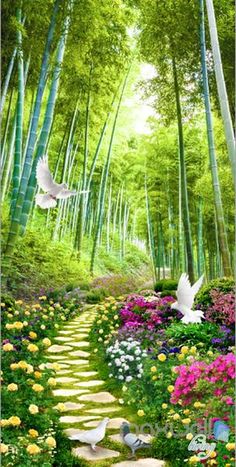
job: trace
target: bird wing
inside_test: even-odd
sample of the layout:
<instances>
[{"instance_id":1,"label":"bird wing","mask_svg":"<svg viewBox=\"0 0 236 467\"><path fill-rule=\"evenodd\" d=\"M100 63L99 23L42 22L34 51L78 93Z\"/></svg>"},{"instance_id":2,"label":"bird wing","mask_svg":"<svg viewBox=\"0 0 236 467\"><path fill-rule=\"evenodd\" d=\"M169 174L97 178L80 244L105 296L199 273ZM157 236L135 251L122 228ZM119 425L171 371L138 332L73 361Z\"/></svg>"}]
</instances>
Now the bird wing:
<instances>
[{"instance_id":1,"label":"bird wing","mask_svg":"<svg viewBox=\"0 0 236 467\"><path fill-rule=\"evenodd\" d=\"M176 293L179 305L183 305L191 309L194 299L194 292L193 288L192 288L187 274L183 273L180 278L179 281L177 291Z\"/></svg>"},{"instance_id":2,"label":"bird wing","mask_svg":"<svg viewBox=\"0 0 236 467\"><path fill-rule=\"evenodd\" d=\"M195 298L195 296L199 290L202 285L202 284L204 277L204 273L194 284L192 287L192 289L194 296Z\"/></svg>"},{"instance_id":3,"label":"bird wing","mask_svg":"<svg viewBox=\"0 0 236 467\"><path fill-rule=\"evenodd\" d=\"M36 176L39 187L43 190L47 192L53 189L57 184L55 184L52 176L48 166L48 162L46 157L42 157L44 158L39 159L36 170Z\"/></svg>"},{"instance_id":4,"label":"bird wing","mask_svg":"<svg viewBox=\"0 0 236 467\"><path fill-rule=\"evenodd\" d=\"M145 442L139 438L134 434L132 433L127 433L129 434L125 435L124 440L125 442L130 448L135 450L145 446L147 446L150 444Z\"/></svg>"},{"instance_id":5,"label":"bird wing","mask_svg":"<svg viewBox=\"0 0 236 467\"><path fill-rule=\"evenodd\" d=\"M57 196L58 199L65 199L71 197L69 196L74 196L78 193L76 191L72 190L62 189L58 195Z\"/></svg>"}]
</instances>

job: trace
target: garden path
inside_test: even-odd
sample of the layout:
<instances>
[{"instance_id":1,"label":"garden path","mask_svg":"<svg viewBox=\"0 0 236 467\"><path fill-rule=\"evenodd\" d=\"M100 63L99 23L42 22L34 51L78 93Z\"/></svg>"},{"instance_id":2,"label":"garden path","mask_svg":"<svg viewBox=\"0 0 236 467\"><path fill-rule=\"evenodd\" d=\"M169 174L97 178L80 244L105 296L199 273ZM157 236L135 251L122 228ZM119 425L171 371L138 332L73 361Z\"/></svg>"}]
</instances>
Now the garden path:
<instances>
[{"instance_id":1,"label":"garden path","mask_svg":"<svg viewBox=\"0 0 236 467\"><path fill-rule=\"evenodd\" d=\"M98 445L96 453L92 452L89 446L74 441L75 446L72 450L74 456L88 461L88 465L103 467L113 466L122 467L136 465L140 467L163 467L165 462L152 458L140 459L136 461L126 461L129 451L123 444L119 432L120 425L125 419L120 416L121 407L115 397L104 389L104 381L98 379L98 372L91 370L89 361L90 353L89 333L96 313L94 306L85 306L83 313L72 321L66 324L59 331L54 343L48 350L48 360L57 362L60 366L56 376L57 386L53 392L56 403L64 403L66 410L59 419L68 438L73 434L95 427L102 418L108 416L110 421L107 427L107 433L105 438L101 443L104 447Z\"/></svg>"}]
</instances>

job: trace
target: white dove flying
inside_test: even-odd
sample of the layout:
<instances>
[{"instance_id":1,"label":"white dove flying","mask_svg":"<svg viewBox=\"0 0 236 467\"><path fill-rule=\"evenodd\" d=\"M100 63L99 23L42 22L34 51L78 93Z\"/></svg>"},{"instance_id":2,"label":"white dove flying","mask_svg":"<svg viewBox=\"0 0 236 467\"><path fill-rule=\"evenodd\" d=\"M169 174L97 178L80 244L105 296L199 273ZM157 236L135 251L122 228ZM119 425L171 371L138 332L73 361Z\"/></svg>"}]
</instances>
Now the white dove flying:
<instances>
[{"instance_id":1,"label":"white dove flying","mask_svg":"<svg viewBox=\"0 0 236 467\"><path fill-rule=\"evenodd\" d=\"M180 277L176 294L177 296L177 301L172 304L170 308L178 310L183 314L182 322L186 324L191 323L201 323L201 319L205 317L201 310L193 310L191 309L193 305L195 296L199 290L201 286L203 281L204 275L201 276L195 284L191 286L188 275L184 272Z\"/></svg>"},{"instance_id":2,"label":"white dove flying","mask_svg":"<svg viewBox=\"0 0 236 467\"><path fill-rule=\"evenodd\" d=\"M36 170L36 176L39 187L46 193L44 194L36 194L36 204L40 206L43 209L54 208L57 204L57 199L65 199L69 197L77 194L79 192L69 190L67 184L63 183L59 184L54 181L51 173L49 169L48 164L47 157L42 157L44 158L39 159ZM80 191L80 193L87 193L87 191L83 190L85 191Z\"/></svg>"},{"instance_id":3,"label":"white dove flying","mask_svg":"<svg viewBox=\"0 0 236 467\"><path fill-rule=\"evenodd\" d=\"M106 427L110 420L107 416L98 424L96 428L76 434L70 436L70 439L80 441L80 442L90 444L91 447L93 451L96 451L96 444L103 440L104 436L105 438Z\"/></svg>"}]
</instances>

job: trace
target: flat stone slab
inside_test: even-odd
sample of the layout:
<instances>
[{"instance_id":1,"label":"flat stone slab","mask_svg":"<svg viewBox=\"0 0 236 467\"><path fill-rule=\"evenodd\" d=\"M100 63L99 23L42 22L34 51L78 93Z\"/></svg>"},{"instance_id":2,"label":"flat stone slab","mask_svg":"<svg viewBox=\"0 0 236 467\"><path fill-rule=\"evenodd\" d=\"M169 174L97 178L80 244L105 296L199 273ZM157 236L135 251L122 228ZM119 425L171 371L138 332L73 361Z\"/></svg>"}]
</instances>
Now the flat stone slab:
<instances>
[{"instance_id":1,"label":"flat stone slab","mask_svg":"<svg viewBox=\"0 0 236 467\"><path fill-rule=\"evenodd\" d=\"M73 334L74 330L61 330L57 332L59 333L57 334L63 334L68 335Z\"/></svg>"},{"instance_id":2,"label":"flat stone slab","mask_svg":"<svg viewBox=\"0 0 236 467\"><path fill-rule=\"evenodd\" d=\"M76 383L75 386L86 387L92 387L102 385L104 384L104 381L102 380L92 380L88 381L85 381Z\"/></svg>"},{"instance_id":3,"label":"flat stone slab","mask_svg":"<svg viewBox=\"0 0 236 467\"><path fill-rule=\"evenodd\" d=\"M86 401L96 402L101 403L110 403L115 401L116 400L115 397L108 392L98 392L100 393L88 394L84 395L79 397L79 400Z\"/></svg>"},{"instance_id":4,"label":"flat stone slab","mask_svg":"<svg viewBox=\"0 0 236 467\"><path fill-rule=\"evenodd\" d=\"M113 467L130 467L134 465L134 466L143 467L148 467L146 466L153 467L163 467L166 465L164 461L155 459L156 458L146 458L144 459L140 459L136 461L131 461L131 460L118 463L114 464L113 465L112 463Z\"/></svg>"},{"instance_id":5,"label":"flat stone slab","mask_svg":"<svg viewBox=\"0 0 236 467\"><path fill-rule=\"evenodd\" d=\"M82 377L89 377L96 376L98 373L95 371L80 371L82 372L78 372L74 373L75 376Z\"/></svg>"},{"instance_id":6,"label":"flat stone slab","mask_svg":"<svg viewBox=\"0 0 236 467\"><path fill-rule=\"evenodd\" d=\"M119 457L120 453L116 451L104 448L97 446L96 451L97 452L92 452L91 448L88 446L82 446L84 447L79 447L72 449L72 454L77 457L81 457L89 461L95 461L117 457Z\"/></svg>"},{"instance_id":7,"label":"flat stone slab","mask_svg":"<svg viewBox=\"0 0 236 467\"><path fill-rule=\"evenodd\" d=\"M87 360L77 359L73 359L75 360L70 360L67 362L71 365L88 365L89 361Z\"/></svg>"},{"instance_id":8,"label":"flat stone slab","mask_svg":"<svg viewBox=\"0 0 236 467\"><path fill-rule=\"evenodd\" d=\"M65 342L71 341L72 340L72 336L70 337L66 337L61 336L53 338L58 341Z\"/></svg>"},{"instance_id":9,"label":"flat stone slab","mask_svg":"<svg viewBox=\"0 0 236 467\"><path fill-rule=\"evenodd\" d=\"M78 395L82 393L89 392L88 390L72 389L55 389L57 390L53 390L53 395L57 397L59 396L70 397Z\"/></svg>"},{"instance_id":10,"label":"flat stone slab","mask_svg":"<svg viewBox=\"0 0 236 467\"><path fill-rule=\"evenodd\" d=\"M120 429L120 427L123 422L127 422L127 420L123 418L114 418L110 420L107 426L108 429ZM97 426L95 421L91 421L87 423L84 423L84 426L90 428L90 427L92 428Z\"/></svg>"},{"instance_id":11,"label":"flat stone slab","mask_svg":"<svg viewBox=\"0 0 236 467\"><path fill-rule=\"evenodd\" d=\"M71 335L71 338L80 340L81 339L87 338L88 337L88 333L77 333L79 334L75 334Z\"/></svg>"},{"instance_id":12,"label":"flat stone slab","mask_svg":"<svg viewBox=\"0 0 236 467\"><path fill-rule=\"evenodd\" d=\"M78 342L70 342L70 345L74 347L88 347L90 345L88 341L80 341ZM70 347L69 350L72 350Z\"/></svg>"},{"instance_id":13,"label":"flat stone slab","mask_svg":"<svg viewBox=\"0 0 236 467\"><path fill-rule=\"evenodd\" d=\"M71 377L57 377L59 378L55 378L57 383L68 384L66 383L71 383L77 381L77 378Z\"/></svg>"},{"instance_id":14,"label":"flat stone slab","mask_svg":"<svg viewBox=\"0 0 236 467\"><path fill-rule=\"evenodd\" d=\"M59 345L55 344L51 346L47 349L48 352L53 353L58 353L67 351L72 350L72 348L68 346L64 345Z\"/></svg>"},{"instance_id":15,"label":"flat stone slab","mask_svg":"<svg viewBox=\"0 0 236 467\"><path fill-rule=\"evenodd\" d=\"M69 368L69 365L65 363L61 362L57 363L59 364L60 368L61 369ZM59 372L60 370L56 370L56 372Z\"/></svg>"},{"instance_id":16,"label":"flat stone slab","mask_svg":"<svg viewBox=\"0 0 236 467\"><path fill-rule=\"evenodd\" d=\"M71 369L68 370L64 369L66 370L61 370L57 371L57 374L60 375L70 374L71 373Z\"/></svg>"},{"instance_id":17,"label":"flat stone slab","mask_svg":"<svg viewBox=\"0 0 236 467\"><path fill-rule=\"evenodd\" d=\"M68 402L63 402L64 406L65 406L65 410L68 411L79 410L84 407L84 404L83 404L72 402L66 401Z\"/></svg>"},{"instance_id":18,"label":"flat stone slab","mask_svg":"<svg viewBox=\"0 0 236 467\"><path fill-rule=\"evenodd\" d=\"M110 407L106 408L100 407L102 408L97 408L86 410L85 409L85 413L103 414L111 413L112 412L119 411L122 409L119 407ZM121 436L119 435L111 435L114 436Z\"/></svg>"},{"instance_id":19,"label":"flat stone slab","mask_svg":"<svg viewBox=\"0 0 236 467\"><path fill-rule=\"evenodd\" d=\"M69 355L75 357L89 357L90 355L90 353L85 351L80 350L76 350L78 351L69 352Z\"/></svg>"},{"instance_id":20,"label":"flat stone slab","mask_svg":"<svg viewBox=\"0 0 236 467\"><path fill-rule=\"evenodd\" d=\"M147 434L137 434L138 438L142 440L143 441L148 443L152 441L153 437L151 435ZM122 436L119 434L112 434L114 435L110 435L109 438L110 439L113 441L118 442L124 444L123 441Z\"/></svg>"},{"instance_id":21,"label":"flat stone slab","mask_svg":"<svg viewBox=\"0 0 236 467\"><path fill-rule=\"evenodd\" d=\"M71 416L67 415L69 416L61 416L60 419L60 423L79 423L83 422L87 420L95 419L99 419L102 417L96 416ZM98 422L95 421L95 426L97 426Z\"/></svg>"}]
</instances>

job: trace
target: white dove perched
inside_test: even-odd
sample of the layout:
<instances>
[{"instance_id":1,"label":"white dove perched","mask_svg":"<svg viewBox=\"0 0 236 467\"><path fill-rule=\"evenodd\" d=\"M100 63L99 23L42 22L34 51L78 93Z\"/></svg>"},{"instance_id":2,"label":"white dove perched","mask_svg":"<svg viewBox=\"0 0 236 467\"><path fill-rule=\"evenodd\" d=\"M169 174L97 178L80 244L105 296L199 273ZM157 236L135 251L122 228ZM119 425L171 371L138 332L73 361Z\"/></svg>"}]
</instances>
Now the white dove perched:
<instances>
[{"instance_id":1,"label":"white dove perched","mask_svg":"<svg viewBox=\"0 0 236 467\"><path fill-rule=\"evenodd\" d=\"M36 194L36 204L40 206L43 209L54 208L57 204L57 199L65 199L69 197L77 194L79 192L69 190L67 184L63 183L59 184L54 181L51 173L49 169L48 164L47 157L42 157L44 158L39 159L36 170L36 176L38 184L41 189L47 193L43 194ZM88 191L80 191L80 193L85 193Z\"/></svg>"},{"instance_id":2,"label":"white dove perched","mask_svg":"<svg viewBox=\"0 0 236 467\"><path fill-rule=\"evenodd\" d=\"M138 438L136 434L130 433L130 427L128 423L127 422L123 422L121 426L121 434L123 438L125 444L131 449L132 453L132 457L135 457L136 450L144 448L150 448L151 446L150 444L145 442L139 438Z\"/></svg>"},{"instance_id":3,"label":"white dove perched","mask_svg":"<svg viewBox=\"0 0 236 467\"><path fill-rule=\"evenodd\" d=\"M203 281L204 275L201 276L195 284L191 286L188 275L184 272L180 277L176 294L177 296L177 301L172 304L170 308L178 310L184 315L181 321L186 324L191 323L201 323L201 318L204 318L204 313L200 310L193 310L191 309L193 305L195 296L199 290L201 286Z\"/></svg>"},{"instance_id":4,"label":"white dove perched","mask_svg":"<svg viewBox=\"0 0 236 467\"><path fill-rule=\"evenodd\" d=\"M80 442L90 444L93 451L96 451L96 444L103 440L104 436L105 438L106 427L110 420L107 416L98 424L96 428L76 434L70 436L70 439L80 441Z\"/></svg>"}]
</instances>

